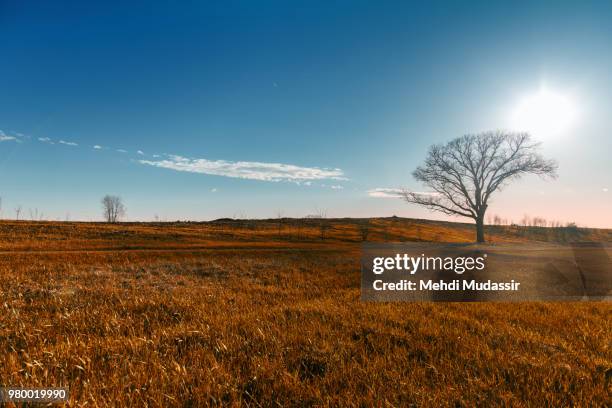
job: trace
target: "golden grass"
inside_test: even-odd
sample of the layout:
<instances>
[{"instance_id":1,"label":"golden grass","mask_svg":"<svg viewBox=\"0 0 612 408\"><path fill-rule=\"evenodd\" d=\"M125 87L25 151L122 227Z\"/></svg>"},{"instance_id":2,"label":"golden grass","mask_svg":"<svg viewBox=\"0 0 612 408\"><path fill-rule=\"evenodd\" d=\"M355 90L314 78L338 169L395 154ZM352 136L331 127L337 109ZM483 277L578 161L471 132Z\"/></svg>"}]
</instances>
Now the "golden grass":
<instances>
[{"instance_id":1,"label":"golden grass","mask_svg":"<svg viewBox=\"0 0 612 408\"><path fill-rule=\"evenodd\" d=\"M612 357L612 306L608 303L533 303L511 304L400 303L384 304L359 302L359 231L355 221L335 220L324 241L317 226L282 224L280 235L275 221L220 227L206 224L124 225L0 222L0 300L0 385L36 387L70 386L70 406L378 406L604 406L610 401ZM371 240L472 240L473 232L470 226L388 219L372 221ZM528 239L510 231L501 231L491 239L500 241ZM590 231L596 237L606 236L610 231Z\"/></svg>"}]
</instances>

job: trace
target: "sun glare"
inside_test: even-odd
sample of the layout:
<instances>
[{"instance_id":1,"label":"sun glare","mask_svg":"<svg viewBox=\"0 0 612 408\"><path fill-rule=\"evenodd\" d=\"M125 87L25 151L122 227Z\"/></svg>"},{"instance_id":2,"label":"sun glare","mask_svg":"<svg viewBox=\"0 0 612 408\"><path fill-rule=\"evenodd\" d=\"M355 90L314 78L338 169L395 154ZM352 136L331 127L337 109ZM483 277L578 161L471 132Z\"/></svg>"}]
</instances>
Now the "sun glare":
<instances>
[{"instance_id":1,"label":"sun glare","mask_svg":"<svg viewBox=\"0 0 612 408\"><path fill-rule=\"evenodd\" d=\"M535 138L544 138L560 135L569 130L576 120L577 114L576 106L570 97L543 87L535 94L529 95L519 102L512 115L512 120L513 130L530 132Z\"/></svg>"}]
</instances>

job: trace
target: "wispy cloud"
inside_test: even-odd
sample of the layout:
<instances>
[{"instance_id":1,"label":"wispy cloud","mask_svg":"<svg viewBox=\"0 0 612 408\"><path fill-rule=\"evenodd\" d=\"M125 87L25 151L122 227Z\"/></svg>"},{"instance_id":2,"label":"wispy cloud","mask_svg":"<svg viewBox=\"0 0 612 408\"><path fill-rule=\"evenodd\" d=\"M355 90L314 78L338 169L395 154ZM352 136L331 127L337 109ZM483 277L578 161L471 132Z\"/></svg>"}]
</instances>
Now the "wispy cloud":
<instances>
[{"instance_id":1,"label":"wispy cloud","mask_svg":"<svg viewBox=\"0 0 612 408\"><path fill-rule=\"evenodd\" d=\"M375 198L400 198L404 197L404 193L410 192L417 195L426 196L437 196L440 194L436 192L412 192L404 189L398 188L376 188L367 191L368 195Z\"/></svg>"},{"instance_id":2,"label":"wispy cloud","mask_svg":"<svg viewBox=\"0 0 612 408\"><path fill-rule=\"evenodd\" d=\"M256 162L236 162L221 160L195 159L191 159L176 155L170 155L167 159L154 161L148 160L139 160L140 163L147 165L179 171L246 179L265 181L285 181L300 182L308 180L322 180L327 179L342 180L346 180L341 169L327 169L315 167L303 167L289 164Z\"/></svg>"},{"instance_id":3,"label":"wispy cloud","mask_svg":"<svg viewBox=\"0 0 612 408\"><path fill-rule=\"evenodd\" d=\"M78 146L78 144L74 142L65 141L63 140L59 140L59 142L57 143L69 146Z\"/></svg>"},{"instance_id":4,"label":"wispy cloud","mask_svg":"<svg viewBox=\"0 0 612 408\"><path fill-rule=\"evenodd\" d=\"M36 139L40 142L50 144L57 144L51 138L47 137L39 137ZM59 144L69 146L78 146L78 144L74 142L62 140L60 140L56 142Z\"/></svg>"},{"instance_id":5,"label":"wispy cloud","mask_svg":"<svg viewBox=\"0 0 612 408\"><path fill-rule=\"evenodd\" d=\"M402 189L394 188L376 188L367 191L368 195L368 196L378 198L400 198L403 190Z\"/></svg>"},{"instance_id":6,"label":"wispy cloud","mask_svg":"<svg viewBox=\"0 0 612 408\"><path fill-rule=\"evenodd\" d=\"M185 172L213 175L225 177L276 182L285 181L307 186L311 186L313 181L328 180L342 181L347 180L342 170L337 168L304 167L291 164L241 161L214 160L189 158L178 155L165 154L151 154L152 160L146 160L144 156L138 162L145 165ZM76 142L59 139L54 140L48 137L36 137L37 142L54 145L79 146ZM0 130L0 142L9 141L21 142L20 136L9 135ZM91 147L95 150L104 150L113 149L118 153L127 154L128 150L95 144ZM340 190L345 188L341 185L329 185L321 184L322 187L328 187L335 190ZM146 156L143 150L137 150L136 155ZM211 192L217 192L216 188Z\"/></svg>"},{"instance_id":7,"label":"wispy cloud","mask_svg":"<svg viewBox=\"0 0 612 408\"><path fill-rule=\"evenodd\" d=\"M19 140L17 137L4 133L1 129L0 131L0 142L11 141L19 142Z\"/></svg>"}]
</instances>

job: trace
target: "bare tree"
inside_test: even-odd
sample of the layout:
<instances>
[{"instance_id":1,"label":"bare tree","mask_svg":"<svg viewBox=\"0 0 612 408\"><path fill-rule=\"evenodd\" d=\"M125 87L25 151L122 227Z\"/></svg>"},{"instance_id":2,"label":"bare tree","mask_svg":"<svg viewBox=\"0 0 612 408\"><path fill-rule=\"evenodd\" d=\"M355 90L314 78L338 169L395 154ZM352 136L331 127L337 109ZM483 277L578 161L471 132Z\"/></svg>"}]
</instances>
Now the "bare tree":
<instances>
[{"instance_id":1,"label":"bare tree","mask_svg":"<svg viewBox=\"0 0 612 408\"><path fill-rule=\"evenodd\" d=\"M34 221L43 219L42 218L42 214L43 213L39 212L38 208L32 209L33 208L29 208L30 220Z\"/></svg>"},{"instance_id":2,"label":"bare tree","mask_svg":"<svg viewBox=\"0 0 612 408\"><path fill-rule=\"evenodd\" d=\"M319 225L320 235L320 239L324 240L326 236L326 232L331 228L331 226L327 219L327 211L322 209L316 209L315 213L306 217L308 218L312 218L317 220Z\"/></svg>"},{"instance_id":3,"label":"bare tree","mask_svg":"<svg viewBox=\"0 0 612 408\"><path fill-rule=\"evenodd\" d=\"M414 178L434 191L426 193L420 193L404 190L402 195L407 202L421 205L429 209L451 215L458 215L474 219L476 224L477 242L484 242L484 217L492 194L503 187L509 182L526 174L536 174L542 176L556 177L557 164L553 161L544 159L538 152L539 144L532 141L529 134L498 131L491 131L478 134L470 134L455 139L444 145L435 145L430 148L425 163L413 172Z\"/></svg>"},{"instance_id":4,"label":"bare tree","mask_svg":"<svg viewBox=\"0 0 612 408\"><path fill-rule=\"evenodd\" d=\"M17 222L19 220L21 212L22 212L22 206L20 205L18 206L13 210L15 210L16 218Z\"/></svg>"},{"instance_id":5,"label":"bare tree","mask_svg":"<svg viewBox=\"0 0 612 408\"><path fill-rule=\"evenodd\" d=\"M526 214L525 214L521 220L521 225L526 227L530 226L531 220L530 216Z\"/></svg>"},{"instance_id":6,"label":"bare tree","mask_svg":"<svg viewBox=\"0 0 612 408\"><path fill-rule=\"evenodd\" d=\"M121 198L117 196L109 195L105 195L101 201L103 209L103 216L107 223L114 223L121 219L126 213L126 209Z\"/></svg>"}]
</instances>

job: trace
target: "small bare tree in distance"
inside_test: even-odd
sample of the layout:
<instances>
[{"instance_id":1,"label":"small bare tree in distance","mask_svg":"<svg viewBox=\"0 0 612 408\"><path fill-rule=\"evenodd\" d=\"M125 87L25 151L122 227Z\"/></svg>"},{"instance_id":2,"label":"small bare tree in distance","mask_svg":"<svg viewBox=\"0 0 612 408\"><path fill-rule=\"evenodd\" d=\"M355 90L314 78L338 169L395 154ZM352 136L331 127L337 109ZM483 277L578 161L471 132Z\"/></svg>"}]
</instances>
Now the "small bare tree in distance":
<instances>
[{"instance_id":1,"label":"small bare tree in distance","mask_svg":"<svg viewBox=\"0 0 612 408\"><path fill-rule=\"evenodd\" d=\"M509 182L527 174L536 174L542 176L556 177L557 165L555 161L544 159L538 151L539 143L533 142L529 134L500 131L490 131L477 134L470 134L454 139L444 145L434 145L430 147L425 163L413 172L414 178L433 190L429 193L421 193L404 190L402 195L407 202L421 205L429 209L451 215L458 215L474 219L476 224L476 241L480 243L484 242L484 218L491 195Z\"/></svg>"},{"instance_id":2,"label":"small bare tree in distance","mask_svg":"<svg viewBox=\"0 0 612 408\"><path fill-rule=\"evenodd\" d=\"M101 201L103 209L103 216L106 222L110 223L114 223L121 219L126 213L126 209L121 198L117 196L109 195L105 195Z\"/></svg>"}]
</instances>

